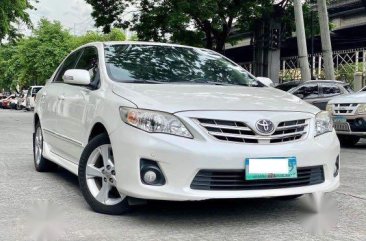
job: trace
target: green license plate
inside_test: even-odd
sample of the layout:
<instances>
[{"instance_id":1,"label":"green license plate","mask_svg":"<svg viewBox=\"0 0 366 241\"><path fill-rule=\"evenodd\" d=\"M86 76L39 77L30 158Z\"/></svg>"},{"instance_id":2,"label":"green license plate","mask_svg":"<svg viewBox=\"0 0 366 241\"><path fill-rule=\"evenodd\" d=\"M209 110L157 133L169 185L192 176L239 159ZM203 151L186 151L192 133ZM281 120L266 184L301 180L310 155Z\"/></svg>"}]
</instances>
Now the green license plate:
<instances>
[{"instance_id":1,"label":"green license plate","mask_svg":"<svg viewBox=\"0 0 366 241\"><path fill-rule=\"evenodd\" d=\"M297 164L296 157L287 157L283 158L277 157L272 158L247 158L245 161L245 179L248 180L272 179L295 178L297 178Z\"/></svg>"},{"instance_id":2,"label":"green license plate","mask_svg":"<svg viewBox=\"0 0 366 241\"><path fill-rule=\"evenodd\" d=\"M334 116L333 119L334 122L337 123L346 123L347 121L346 117L342 116Z\"/></svg>"}]
</instances>

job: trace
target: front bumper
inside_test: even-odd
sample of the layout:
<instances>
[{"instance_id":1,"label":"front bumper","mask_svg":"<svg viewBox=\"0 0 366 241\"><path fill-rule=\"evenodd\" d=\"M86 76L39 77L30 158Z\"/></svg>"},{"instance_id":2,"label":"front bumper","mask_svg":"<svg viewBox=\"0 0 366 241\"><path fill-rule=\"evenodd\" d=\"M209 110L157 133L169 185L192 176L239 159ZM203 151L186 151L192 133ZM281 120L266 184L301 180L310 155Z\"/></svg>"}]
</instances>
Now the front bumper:
<instances>
[{"instance_id":1,"label":"front bumper","mask_svg":"<svg viewBox=\"0 0 366 241\"><path fill-rule=\"evenodd\" d=\"M190 139L162 134L150 134L122 123L120 128L110 134L114 157L116 170L117 188L120 193L136 198L179 201L192 200L239 198L246 198L282 196L320 192L329 192L335 190L339 185L339 176L333 176L335 162L340 152L339 142L335 132L325 134L315 138L310 137L304 140L283 144L272 144L266 145L256 144L230 143L209 139ZM225 170L237 170L244 169L244 158L273 157L291 157L296 156L298 167L305 167L322 165L324 169L324 182L316 185L299 187L261 190L230 191L194 190L190 187L193 179L199 171L204 169ZM156 161L164 174L166 181L164 186L151 186L143 184L140 178L140 161L143 158Z\"/></svg>"},{"instance_id":2,"label":"front bumper","mask_svg":"<svg viewBox=\"0 0 366 241\"><path fill-rule=\"evenodd\" d=\"M347 122L342 125L346 125L346 128L343 127L339 129L336 129L337 134L346 135L351 135L355 136L366 137L366 116L364 115L353 115L349 116L343 116L345 117Z\"/></svg>"}]
</instances>

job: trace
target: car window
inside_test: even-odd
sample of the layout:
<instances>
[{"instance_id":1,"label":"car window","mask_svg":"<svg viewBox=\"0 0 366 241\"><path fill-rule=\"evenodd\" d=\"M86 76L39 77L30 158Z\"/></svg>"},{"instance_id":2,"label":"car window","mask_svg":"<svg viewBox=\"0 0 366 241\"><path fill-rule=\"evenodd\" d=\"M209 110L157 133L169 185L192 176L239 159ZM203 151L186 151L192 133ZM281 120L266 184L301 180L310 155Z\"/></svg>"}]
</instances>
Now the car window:
<instances>
[{"instance_id":1,"label":"car window","mask_svg":"<svg viewBox=\"0 0 366 241\"><path fill-rule=\"evenodd\" d=\"M322 83L320 86L322 93L324 97L329 97L338 95L342 94L340 87L338 85L329 83Z\"/></svg>"},{"instance_id":2,"label":"car window","mask_svg":"<svg viewBox=\"0 0 366 241\"><path fill-rule=\"evenodd\" d=\"M63 80L62 78L65 72L70 69L73 69L75 66L81 52L81 50L80 50L73 53L68 57L65 60L63 64L59 69L58 72L55 77L53 81L54 82L63 82Z\"/></svg>"},{"instance_id":3,"label":"car window","mask_svg":"<svg viewBox=\"0 0 366 241\"><path fill-rule=\"evenodd\" d=\"M298 88L293 94L303 99L319 98L319 91L318 84L307 84Z\"/></svg>"},{"instance_id":4,"label":"car window","mask_svg":"<svg viewBox=\"0 0 366 241\"><path fill-rule=\"evenodd\" d=\"M32 89L32 96L35 96L39 91L40 89L41 91L41 87L36 87Z\"/></svg>"},{"instance_id":5,"label":"car window","mask_svg":"<svg viewBox=\"0 0 366 241\"><path fill-rule=\"evenodd\" d=\"M186 47L155 45L123 44L109 45L105 47L105 57L108 74L111 79L118 82L126 82L143 83L150 82L163 84L172 83L220 85L239 85L255 87L263 87L264 85L258 81L254 77L241 67L233 63L221 55L213 51Z\"/></svg>"},{"instance_id":6,"label":"car window","mask_svg":"<svg viewBox=\"0 0 366 241\"><path fill-rule=\"evenodd\" d=\"M92 82L96 80L99 74L98 67L98 62L99 60L98 55L98 51L96 47L86 47L83 52L75 68L77 69L81 69L86 70L89 72Z\"/></svg>"}]
</instances>

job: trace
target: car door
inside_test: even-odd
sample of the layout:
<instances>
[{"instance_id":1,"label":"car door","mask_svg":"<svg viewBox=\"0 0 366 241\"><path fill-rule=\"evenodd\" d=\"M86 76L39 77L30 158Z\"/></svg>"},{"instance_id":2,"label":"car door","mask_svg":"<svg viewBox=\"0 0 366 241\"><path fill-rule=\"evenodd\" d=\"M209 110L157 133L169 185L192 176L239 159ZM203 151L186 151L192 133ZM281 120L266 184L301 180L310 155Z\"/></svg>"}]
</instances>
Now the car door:
<instances>
[{"instance_id":1,"label":"car door","mask_svg":"<svg viewBox=\"0 0 366 241\"><path fill-rule=\"evenodd\" d=\"M321 83L320 86L320 91L322 98L316 103L319 108L323 110L326 110L326 106L327 104L330 100L331 99L339 95L343 94L342 90L340 88L337 84L331 83Z\"/></svg>"},{"instance_id":2,"label":"car door","mask_svg":"<svg viewBox=\"0 0 366 241\"><path fill-rule=\"evenodd\" d=\"M321 97L319 91L319 87L318 83L308 83L298 87L293 93L295 95L307 102L311 104L312 104L316 105L317 101L319 101Z\"/></svg>"},{"instance_id":3,"label":"car door","mask_svg":"<svg viewBox=\"0 0 366 241\"><path fill-rule=\"evenodd\" d=\"M70 160L78 164L83 148L83 139L87 131L87 115L88 107L93 106L90 104L90 94L97 88L99 81L98 60L98 48L90 46L83 49L82 53L77 64L76 63L75 69L83 69L89 71L93 87L91 86L84 86L65 84L64 83L60 107L59 117L61 129L61 133L65 138L62 146L64 155Z\"/></svg>"},{"instance_id":4,"label":"car door","mask_svg":"<svg viewBox=\"0 0 366 241\"><path fill-rule=\"evenodd\" d=\"M59 117L60 107L64 85L62 77L66 70L74 68L80 55L81 51L76 51L68 56L60 66L50 82L48 82L45 88L40 91L40 103L41 107L40 110L42 111L41 116L41 123L44 134L44 140L49 146L52 152L60 156L65 157L63 151L62 144L63 146L64 139L61 128L62 128L61 124Z\"/></svg>"}]
</instances>

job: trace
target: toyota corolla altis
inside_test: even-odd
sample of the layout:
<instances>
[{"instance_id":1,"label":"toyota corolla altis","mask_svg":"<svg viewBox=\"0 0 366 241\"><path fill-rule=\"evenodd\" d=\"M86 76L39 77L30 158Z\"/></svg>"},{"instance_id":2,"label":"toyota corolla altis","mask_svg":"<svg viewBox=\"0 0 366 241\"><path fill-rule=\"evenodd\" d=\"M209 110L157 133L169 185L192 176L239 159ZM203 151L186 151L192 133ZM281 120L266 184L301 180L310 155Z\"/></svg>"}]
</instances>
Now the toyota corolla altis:
<instances>
[{"instance_id":1,"label":"toyota corolla altis","mask_svg":"<svg viewBox=\"0 0 366 241\"><path fill-rule=\"evenodd\" d=\"M107 42L88 44L72 52L60 65L44 88L37 94L34 118L34 163L37 171L49 171L60 165L78 176L82 193L93 210L103 213L118 214L127 211L133 202L140 199L173 200L177 201L215 199L274 197L294 198L301 195L329 192L337 188L339 184L340 147L329 113L324 112L292 95L263 85L241 67L214 51L185 46L155 43L131 42Z\"/></svg>"}]
</instances>

